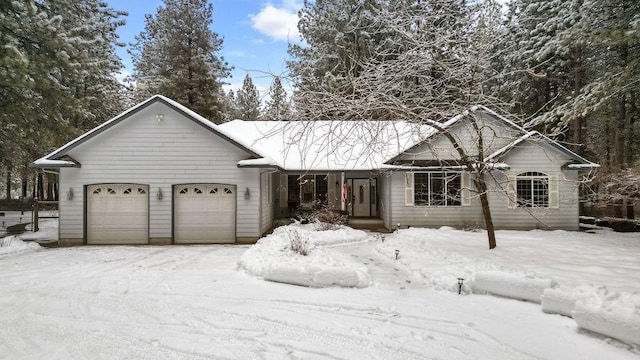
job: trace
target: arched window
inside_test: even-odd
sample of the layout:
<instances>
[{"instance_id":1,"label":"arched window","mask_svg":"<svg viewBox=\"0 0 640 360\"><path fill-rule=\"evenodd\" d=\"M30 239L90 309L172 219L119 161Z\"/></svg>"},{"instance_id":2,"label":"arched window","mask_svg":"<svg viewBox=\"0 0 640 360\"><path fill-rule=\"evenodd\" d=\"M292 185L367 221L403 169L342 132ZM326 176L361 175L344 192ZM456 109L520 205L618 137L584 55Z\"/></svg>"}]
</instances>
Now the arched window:
<instances>
[{"instance_id":1,"label":"arched window","mask_svg":"<svg viewBox=\"0 0 640 360\"><path fill-rule=\"evenodd\" d=\"M538 172L527 172L516 175L516 183L517 205L519 207L549 207L549 176L546 174Z\"/></svg>"}]
</instances>

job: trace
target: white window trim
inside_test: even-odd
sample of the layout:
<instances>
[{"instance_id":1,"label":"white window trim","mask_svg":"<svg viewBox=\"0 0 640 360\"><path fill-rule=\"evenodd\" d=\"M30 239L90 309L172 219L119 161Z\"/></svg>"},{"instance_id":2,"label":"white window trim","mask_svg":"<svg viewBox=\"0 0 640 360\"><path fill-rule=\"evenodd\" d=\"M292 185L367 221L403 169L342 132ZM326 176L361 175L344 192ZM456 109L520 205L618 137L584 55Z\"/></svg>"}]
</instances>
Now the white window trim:
<instances>
[{"instance_id":1,"label":"white window trim","mask_svg":"<svg viewBox=\"0 0 640 360\"><path fill-rule=\"evenodd\" d=\"M527 172L522 172L517 175L509 175L508 177L507 192L509 200L508 207L512 209L520 208L523 209L554 209L559 208L559 184L557 175L550 175L546 173L533 171L528 171L542 174L538 176L530 175L519 175L529 173ZM547 206L538 206L524 207L518 205L517 190L517 181L520 179L533 179L536 178L544 178L547 180L548 188L548 193Z\"/></svg>"}]
</instances>

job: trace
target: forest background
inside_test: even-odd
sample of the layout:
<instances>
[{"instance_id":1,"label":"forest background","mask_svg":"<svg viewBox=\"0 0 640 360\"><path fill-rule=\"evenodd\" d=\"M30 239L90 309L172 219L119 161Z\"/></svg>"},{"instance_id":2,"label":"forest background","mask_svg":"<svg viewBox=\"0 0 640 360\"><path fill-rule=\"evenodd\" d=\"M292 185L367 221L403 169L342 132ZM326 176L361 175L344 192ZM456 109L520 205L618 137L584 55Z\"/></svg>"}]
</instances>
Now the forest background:
<instances>
[{"instance_id":1,"label":"forest background","mask_svg":"<svg viewBox=\"0 0 640 360\"><path fill-rule=\"evenodd\" d=\"M235 119L255 120L338 119L403 119L417 122L444 121L477 103L487 106L528 129L540 131L602 166L593 183L582 192L589 200L611 205L640 200L640 44L640 3L634 0L513 0L505 4L496 1L432 0L345 0L305 1L298 15L298 30L303 41L290 44L286 73L273 74L268 95L261 97L248 73L240 90L224 91L224 80L234 66L224 59L224 35L211 30L215 17L213 0L167 0L146 18L144 29L131 44L120 43L116 30L126 22L126 14L99 0L18 1L0 1L0 133L0 171L4 174L3 191L4 199L57 199L56 175L39 173L28 166L31 162L152 94L160 93L179 102L217 123ZM115 49L125 47L133 58L134 71L126 84L114 77L124 67ZM282 85L292 84L289 93Z\"/></svg>"}]
</instances>

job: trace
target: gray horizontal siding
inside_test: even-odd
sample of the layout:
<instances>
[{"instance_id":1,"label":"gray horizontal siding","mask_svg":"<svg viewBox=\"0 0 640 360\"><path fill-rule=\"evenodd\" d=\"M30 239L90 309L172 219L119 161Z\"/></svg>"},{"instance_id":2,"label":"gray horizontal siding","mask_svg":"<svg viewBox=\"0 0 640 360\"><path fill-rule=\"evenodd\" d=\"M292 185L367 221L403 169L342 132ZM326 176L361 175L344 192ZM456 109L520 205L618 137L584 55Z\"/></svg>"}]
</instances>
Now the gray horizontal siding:
<instances>
[{"instance_id":1,"label":"gray horizontal siding","mask_svg":"<svg viewBox=\"0 0 640 360\"><path fill-rule=\"evenodd\" d=\"M522 145L511 151L503 161L509 164L510 169L503 173L496 174L496 181L494 185L494 191L490 195L490 201L495 225L500 228L511 229L522 229L545 228L573 230L578 230L579 220L579 197L577 177L577 171L562 171L561 168L570 158L545 144L539 143L531 143ZM510 175L514 176L521 173L533 171L539 172L558 177L558 186L559 204L558 208L533 209L523 208L512 209L508 207L508 198L504 191L507 177Z\"/></svg>"},{"instance_id":2,"label":"gray horizontal siding","mask_svg":"<svg viewBox=\"0 0 640 360\"><path fill-rule=\"evenodd\" d=\"M83 185L102 183L138 183L150 186L149 206L150 212L150 237L170 238L172 234L172 185L188 183L220 183L237 185L237 237L257 237L260 233L258 210L260 206L259 169L237 169L237 161L248 157L247 153L160 103L155 103L70 151L69 155L81 163L82 167L61 169L60 182L63 195L71 188L76 196L70 201L62 195L60 203L60 238L83 238L84 212ZM243 195L247 186L252 194L251 199L245 200ZM163 194L163 200L155 199L159 188ZM155 121L158 113L165 114L161 122Z\"/></svg>"},{"instance_id":3,"label":"gray horizontal siding","mask_svg":"<svg viewBox=\"0 0 640 360\"><path fill-rule=\"evenodd\" d=\"M506 126L501 120L498 120L482 112L476 113L478 126L482 131L484 141L483 145L485 157L504 147L512 142L523 134L516 130ZM447 137L441 135L434 138L422 145L417 147L398 157L401 160L436 160L459 159L460 157L458 152ZM477 155L478 149L473 145L477 143L477 135L469 120L463 119L455 125L451 127L447 130L453 137L458 142L468 155Z\"/></svg>"},{"instance_id":4,"label":"gray horizontal siding","mask_svg":"<svg viewBox=\"0 0 640 360\"><path fill-rule=\"evenodd\" d=\"M481 209L478 199L473 199L471 206L405 206L405 189L404 185L405 177L404 172L393 172L390 178L391 183L390 190L391 214L390 221L391 228L396 228L398 223L402 227L408 226L425 227L455 226L468 221L480 222L481 218Z\"/></svg>"},{"instance_id":5,"label":"gray horizontal siding","mask_svg":"<svg viewBox=\"0 0 640 360\"><path fill-rule=\"evenodd\" d=\"M504 172L494 171L487 179L489 191L488 195L494 226L498 229L529 229L544 228L574 230L578 229L579 204L577 176L576 171L562 171L561 167L570 159L565 155L544 144L528 144L512 150L504 161L510 165L510 169ZM413 206L404 206L404 172L396 172L391 175L390 200L392 204L390 222L391 228L395 228L399 222L403 226L423 226L427 227L454 226L470 220L484 225L480 202L477 195L472 196L471 206L441 207ZM514 175L531 171L541 172L551 176L558 176L559 207L539 209L521 208L512 209L508 207L507 180L510 175Z\"/></svg>"}]
</instances>

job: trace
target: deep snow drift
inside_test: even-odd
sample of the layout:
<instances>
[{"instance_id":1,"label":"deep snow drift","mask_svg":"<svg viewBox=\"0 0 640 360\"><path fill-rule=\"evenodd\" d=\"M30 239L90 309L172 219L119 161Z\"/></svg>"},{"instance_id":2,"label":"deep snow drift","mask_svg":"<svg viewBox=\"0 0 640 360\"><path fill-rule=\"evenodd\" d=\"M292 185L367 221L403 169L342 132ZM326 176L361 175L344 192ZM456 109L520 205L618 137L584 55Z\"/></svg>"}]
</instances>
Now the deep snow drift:
<instances>
[{"instance_id":1,"label":"deep snow drift","mask_svg":"<svg viewBox=\"0 0 640 360\"><path fill-rule=\"evenodd\" d=\"M611 323L600 321L638 319L637 297L640 269L640 239L637 234L590 234L563 232L498 232L498 249L487 250L485 233L470 233L447 229L409 229L384 236L344 228L335 231L315 232L312 227L299 227L310 244L308 257L288 251L285 236L293 227L284 227L255 246L114 246L47 249L29 245L39 251L23 251L15 240L0 254L0 358L31 359L135 358L140 359L480 359L634 359L640 355L639 348L579 328L576 322L584 312L592 326L611 330ZM551 279L559 285L551 289L569 294L578 304L570 311L576 318L545 313L539 304L480 294L474 288L474 279L479 273L503 279ZM303 287L258 279L293 264L294 271L284 272L295 281L313 279ZM457 277L465 277L463 295L457 295ZM323 271L322 282L309 275ZM333 276L350 281L330 282ZM581 287L595 290L570 291Z\"/></svg>"}]
</instances>

